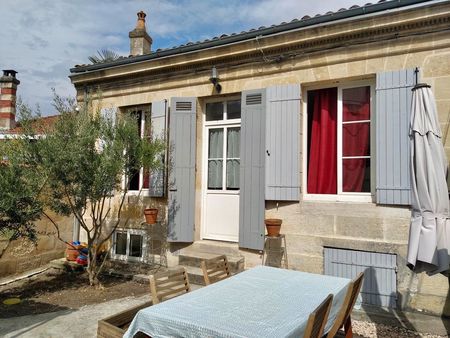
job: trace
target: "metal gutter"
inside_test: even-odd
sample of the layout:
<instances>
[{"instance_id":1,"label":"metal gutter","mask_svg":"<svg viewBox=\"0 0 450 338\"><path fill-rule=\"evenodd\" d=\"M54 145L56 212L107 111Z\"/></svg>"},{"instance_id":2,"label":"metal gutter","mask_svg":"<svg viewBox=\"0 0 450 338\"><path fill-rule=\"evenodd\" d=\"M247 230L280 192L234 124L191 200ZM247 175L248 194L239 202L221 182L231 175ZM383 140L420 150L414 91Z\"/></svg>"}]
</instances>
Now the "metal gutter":
<instances>
[{"instance_id":1,"label":"metal gutter","mask_svg":"<svg viewBox=\"0 0 450 338\"><path fill-rule=\"evenodd\" d=\"M197 51L244 41L253 39L257 37L262 37L286 32L302 28L333 22L339 20L347 19L399 8L429 2L444 2L446 1L426 0L392 0L370 5L322 15L306 19L296 20L278 25L260 29L253 29L247 32L232 35L221 38L216 38L210 41L204 41L199 43L184 45L177 47L154 52L149 54L125 58L111 62L70 68L72 75L98 70L140 62Z\"/></svg>"}]
</instances>

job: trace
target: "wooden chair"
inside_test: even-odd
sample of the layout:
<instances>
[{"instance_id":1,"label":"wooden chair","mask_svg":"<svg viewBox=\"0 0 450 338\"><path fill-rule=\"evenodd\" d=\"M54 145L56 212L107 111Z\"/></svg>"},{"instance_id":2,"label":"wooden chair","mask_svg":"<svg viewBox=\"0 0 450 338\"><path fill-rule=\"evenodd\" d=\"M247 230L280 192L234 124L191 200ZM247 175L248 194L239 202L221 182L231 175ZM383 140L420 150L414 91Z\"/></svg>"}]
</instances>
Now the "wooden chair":
<instances>
[{"instance_id":1,"label":"wooden chair","mask_svg":"<svg viewBox=\"0 0 450 338\"><path fill-rule=\"evenodd\" d=\"M333 297L332 293L310 314L304 334L304 338L318 338L322 337L325 325L331 308Z\"/></svg>"},{"instance_id":2,"label":"wooden chair","mask_svg":"<svg viewBox=\"0 0 450 338\"><path fill-rule=\"evenodd\" d=\"M205 286L215 282L222 280L231 276L231 275L227 258L225 255L221 255L214 258L206 260L201 262L201 267L203 271L204 281L205 279Z\"/></svg>"},{"instance_id":3,"label":"wooden chair","mask_svg":"<svg viewBox=\"0 0 450 338\"><path fill-rule=\"evenodd\" d=\"M326 338L332 338L337 335L340 328L344 327L345 338L349 338L353 337L352 327L351 322L351 313L356 301L362 285L364 274L362 271L350 284L347 291L343 304L330 331L329 331Z\"/></svg>"},{"instance_id":4,"label":"wooden chair","mask_svg":"<svg viewBox=\"0 0 450 338\"><path fill-rule=\"evenodd\" d=\"M168 298L171 298L190 291L190 286L187 273L185 268L181 267L174 270L171 270L153 275L150 275L150 286L153 304L157 304L162 301Z\"/></svg>"}]
</instances>

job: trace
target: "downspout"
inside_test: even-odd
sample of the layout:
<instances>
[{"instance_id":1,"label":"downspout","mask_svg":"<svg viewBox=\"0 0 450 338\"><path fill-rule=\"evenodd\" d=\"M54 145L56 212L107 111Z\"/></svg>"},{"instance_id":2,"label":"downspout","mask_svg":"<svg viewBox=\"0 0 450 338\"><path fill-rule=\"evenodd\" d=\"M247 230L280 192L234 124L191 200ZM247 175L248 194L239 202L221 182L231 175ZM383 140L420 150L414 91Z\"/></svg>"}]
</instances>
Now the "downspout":
<instances>
[{"instance_id":1,"label":"downspout","mask_svg":"<svg viewBox=\"0 0 450 338\"><path fill-rule=\"evenodd\" d=\"M72 241L74 242L79 241L80 235L80 224L78 220L74 215L73 218L73 230Z\"/></svg>"}]
</instances>

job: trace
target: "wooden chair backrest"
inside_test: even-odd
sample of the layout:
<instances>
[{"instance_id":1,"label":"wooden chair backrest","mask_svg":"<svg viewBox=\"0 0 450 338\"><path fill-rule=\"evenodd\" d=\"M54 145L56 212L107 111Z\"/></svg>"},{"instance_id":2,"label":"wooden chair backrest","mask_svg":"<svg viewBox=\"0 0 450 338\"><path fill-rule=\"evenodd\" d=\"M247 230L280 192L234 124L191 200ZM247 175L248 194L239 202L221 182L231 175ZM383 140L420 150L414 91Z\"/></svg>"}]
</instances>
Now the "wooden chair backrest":
<instances>
[{"instance_id":1,"label":"wooden chair backrest","mask_svg":"<svg viewBox=\"0 0 450 338\"><path fill-rule=\"evenodd\" d=\"M356 301L362 285L364 274L362 271L350 284L347 291L343 304L330 331L327 333L327 338L335 337L340 328L344 326L344 324L350 316Z\"/></svg>"},{"instance_id":2,"label":"wooden chair backrest","mask_svg":"<svg viewBox=\"0 0 450 338\"><path fill-rule=\"evenodd\" d=\"M153 304L157 304L162 301L168 298L171 298L190 291L190 286L188 276L185 268L181 267L173 270L171 270L153 275L150 275L150 286Z\"/></svg>"},{"instance_id":3,"label":"wooden chair backrest","mask_svg":"<svg viewBox=\"0 0 450 338\"><path fill-rule=\"evenodd\" d=\"M221 255L214 258L206 260L201 262L201 267L203 271L204 280L206 285L222 280L231 276L230 270L227 258L225 255Z\"/></svg>"},{"instance_id":4,"label":"wooden chair backrest","mask_svg":"<svg viewBox=\"0 0 450 338\"><path fill-rule=\"evenodd\" d=\"M328 316L331 308L333 297L332 293L310 314L304 334L304 338L321 338L323 334L324 328L328 318Z\"/></svg>"}]
</instances>

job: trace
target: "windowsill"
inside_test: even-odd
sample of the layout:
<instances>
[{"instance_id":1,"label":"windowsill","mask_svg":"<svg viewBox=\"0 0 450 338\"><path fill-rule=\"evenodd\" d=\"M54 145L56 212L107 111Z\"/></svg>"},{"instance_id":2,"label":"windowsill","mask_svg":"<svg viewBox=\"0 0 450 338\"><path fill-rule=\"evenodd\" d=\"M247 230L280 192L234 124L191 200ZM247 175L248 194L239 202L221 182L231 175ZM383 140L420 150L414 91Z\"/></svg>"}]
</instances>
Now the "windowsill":
<instances>
[{"instance_id":1,"label":"windowsill","mask_svg":"<svg viewBox=\"0 0 450 338\"><path fill-rule=\"evenodd\" d=\"M145 197L155 197L159 198L160 197L165 197L163 196L152 196L149 189L142 189L142 191L136 190L128 190L127 192L127 196L137 196L139 195Z\"/></svg>"},{"instance_id":2,"label":"windowsill","mask_svg":"<svg viewBox=\"0 0 450 338\"><path fill-rule=\"evenodd\" d=\"M348 194L335 195L327 194L303 194L303 201L313 201L336 202L345 202L366 203L374 203L374 199L370 193L364 194L363 193L359 194L352 194L348 193Z\"/></svg>"},{"instance_id":3,"label":"windowsill","mask_svg":"<svg viewBox=\"0 0 450 338\"><path fill-rule=\"evenodd\" d=\"M210 189L206 191L208 192L206 193L211 194L219 194L224 195L222 194L233 195L239 195L240 191L241 190L218 190Z\"/></svg>"},{"instance_id":4,"label":"windowsill","mask_svg":"<svg viewBox=\"0 0 450 338\"><path fill-rule=\"evenodd\" d=\"M137 257L122 255L115 254L111 254L110 258L113 260L125 262L145 262L145 261L144 257Z\"/></svg>"}]
</instances>

